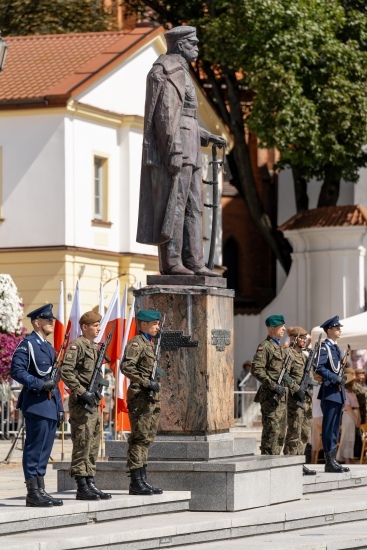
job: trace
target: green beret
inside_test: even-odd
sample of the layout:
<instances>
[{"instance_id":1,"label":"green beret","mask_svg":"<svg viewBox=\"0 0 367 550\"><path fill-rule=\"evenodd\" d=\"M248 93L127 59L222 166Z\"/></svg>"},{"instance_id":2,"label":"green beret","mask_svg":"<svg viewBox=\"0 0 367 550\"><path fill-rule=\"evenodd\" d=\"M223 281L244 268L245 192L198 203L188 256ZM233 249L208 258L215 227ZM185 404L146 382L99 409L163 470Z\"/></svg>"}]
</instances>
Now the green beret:
<instances>
[{"instance_id":1,"label":"green beret","mask_svg":"<svg viewBox=\"0 0 367 550\"><path fill-rule=\"evenodd\" d=\"M283 325L285 324L285 320L283 315L270 315L265 321L266 326L269 327L274 327L278 326Z\"/></svg>"},{"instance_id":2,"label":"green beret","mask_svg":"<svg viewBox=\"0 0 367 550\"><path fill-rule=\"evenodd\" d=\"M139 321L143 321L148 322L159 320L161 319L161 314L159 311L148 309L150 310L143 310L139 311L136 317Z\"/></svg>"},{"instance_id":3,"label":"green beret","mask_svg":"<svg viewBox=\"0 0 367 550\"><path fill-rule=\"evenodd\" d=\"M88 311L82 315L79 321L80 326L84 325L83 324L87 325L91 325L95 323L101 321L102 317L100 314L93 311Z\"/></svg>"}]
</instances>

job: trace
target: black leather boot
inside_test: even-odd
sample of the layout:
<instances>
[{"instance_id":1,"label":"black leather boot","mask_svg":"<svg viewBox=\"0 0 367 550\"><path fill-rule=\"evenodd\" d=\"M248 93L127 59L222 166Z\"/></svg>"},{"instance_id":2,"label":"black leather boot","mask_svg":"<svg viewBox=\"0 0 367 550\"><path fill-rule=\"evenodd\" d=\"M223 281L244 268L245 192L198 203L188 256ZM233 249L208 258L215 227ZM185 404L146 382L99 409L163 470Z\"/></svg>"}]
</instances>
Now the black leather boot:
<instances>
[{"instance_id":1,"label":"black leather boot","mask_svg":"<svg viewBox=\"0 0 367 550\"><path fill-rule=\"evenodd\" d=\"M79 500L100 500L100 499L99 495L98 495L90 489L87 483L86 478L85 476L75 476L75 479L77 484L77 488L76 499Z\"/></svg>"},{"instance_id":2,"label":"black leather boot","mask_svg":"<svg viewBox=\"0 0 367 550\"><path fill-rule=\"evenodd\" d=\"M52 501L53 506L62 506L64 502L60 499L56 499L49 494L45 491L45 485L44 478L43 476L39 476L37 477L38 487L39 492L42 496L46 497Z\"/></svg>"},{"instance_id":3,"label":"black leather boot","mask_svg":"<svg viewBox=\"0 0 367 550\"><path fill-rule=\"evenodd\" d=\"M39 490L37 477L25 480L27 489L26 506L29 507L52 507L53 505L52 500L46 496L42 495Z\"/></svg>"},{"instance_id":4,"label":"black leather boot","mask_svg":"<svg viewBox=\"0 0 367 550\"><path fill-rule=\"evenodd\" d=\"M335 460L333 455L333 451L329 451L324 453L326 462L325 467L325 472L328 473L344 473L344 471L340 464Z\"/></svg>"},{"instance_id":5,"label":"black leather boot","mask_svg":"<svg viewBox=\"0 0 367 550\"><path fill-rule=\"evenodd\" d=\"M141 478L144 485L153 491L153 494L162 494L163 492L164 491L160 488L156 488L149 484L147 481L146 466L144 466L140 469L141 473Z\"/></svg>"},{"instance_id":6,"label":"black leather boot","mask_svg":"<svg viewBox=\"0 0 367 550\"><path fill-rule=\"evenodd\" d=\"M342 468L343 472L348 472L350 471L349 467L344 467L337 461L336 456L337 451L336 449L330 452L334 453L333 454L333 459L336 464L341 468Z\"/></svg>"},{"instance_id":7,"label":"black leather boot","mask_svg":"<svg viewBox=\"0 0 367 550\"><path fill-rule=\"evenodd\" d=\"M131 482L129 488L129 495L152 495L154 491L146 486L141 478L141 468L139 468L130 470Z\"/></svg>"},{"instance_id":8,"label":"black leather boot","mask_svg":"<svg viewBox=\"0 0 367 550\"><path fill-rule=\"evenodd\" d=\"M101 491L97 486L96 488L94 477L92 476L86 476L86 481L89 488L93 493L97 494L100 498L101 499L109 499L113 496L109 493L105 493Z\"/></svg>"},{"instance_id":9,"label":"black leather boot","mask_svg":"<svg viewBox=\"0 0 367 550\"><path fill-rule=\"evenodd\" d=\"M315 470L311 470L304 465L303 466L303 475L316 475L317 472Z\"/></svg>"}]
</instances>

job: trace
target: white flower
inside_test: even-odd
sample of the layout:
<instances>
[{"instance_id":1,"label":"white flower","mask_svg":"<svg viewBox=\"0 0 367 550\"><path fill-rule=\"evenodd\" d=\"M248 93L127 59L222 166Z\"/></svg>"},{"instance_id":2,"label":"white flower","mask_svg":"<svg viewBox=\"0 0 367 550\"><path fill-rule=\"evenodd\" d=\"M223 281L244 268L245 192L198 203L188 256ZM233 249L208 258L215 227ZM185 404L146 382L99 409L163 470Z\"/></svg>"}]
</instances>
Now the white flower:
<instances>
[{"instance_id":1,"label":"white flower","mask_svg":"<svg viewBox=\"0 0 367 550\"><path fill-rule=\"evenodd\" d=\"M10 275L6 274L0 274L0 332L7 333L14 333L17 335L21 334L23 313L23 306L21 297L20 297L15 284Z\"/></svg>"}]
</instances>

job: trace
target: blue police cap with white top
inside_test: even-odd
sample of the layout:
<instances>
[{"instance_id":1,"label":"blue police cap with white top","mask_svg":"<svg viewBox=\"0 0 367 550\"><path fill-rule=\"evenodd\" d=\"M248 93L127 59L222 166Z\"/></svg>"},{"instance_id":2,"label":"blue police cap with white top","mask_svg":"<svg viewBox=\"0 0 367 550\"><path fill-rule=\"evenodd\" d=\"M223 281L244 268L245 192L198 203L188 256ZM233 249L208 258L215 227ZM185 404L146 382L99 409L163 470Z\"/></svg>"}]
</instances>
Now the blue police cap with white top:
<instances>
[{"instance_id":1,"label":"blue police cap with white top","mask_svg":"<svg viewBox=\"0 0 367 550\"><path fill-rule=\"evenodd\" d=\"M51 304L47 304L42 306L27 314L27 318L28 316L32 321L38 318L45 319L56 319L53 314L52 309L53 305Z\"/></svg>"},{"instance_id":2,"label":"blue police cap with white top","mask_svg":"<svg viewBox=\"0 0 367 550\"><path fill-rule=\"evenodd\" d=\"M333 318L329 319L319 326L326 332L328 329L336 327L341 327L344 325L341 325L339 320L339 316L334 316Z\"/></svg>"}]
</instances>

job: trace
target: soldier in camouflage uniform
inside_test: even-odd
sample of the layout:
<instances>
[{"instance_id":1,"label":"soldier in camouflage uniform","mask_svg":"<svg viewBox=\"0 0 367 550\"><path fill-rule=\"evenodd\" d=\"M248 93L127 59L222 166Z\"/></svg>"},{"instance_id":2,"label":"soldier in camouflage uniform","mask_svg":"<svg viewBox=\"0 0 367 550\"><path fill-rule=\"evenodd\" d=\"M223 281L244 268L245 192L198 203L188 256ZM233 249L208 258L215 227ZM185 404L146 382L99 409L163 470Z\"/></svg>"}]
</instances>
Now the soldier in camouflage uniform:
<instances>
[{"instance_id":1,"label":"soldier in camouflage uniform","mask_svg":"<svg viewBox=\"0 0 367 550\"><path fill-rule=\"evenodd\" d=\"M293 395L288 395L287 412L287 429L284 448L284 455L303 455L310 436L312 424L312 397L306 393L303 403L304 409L296 405L297 401L302 397L297 390ZM304 371L307 361L307 356L303 350L307 337L307 331L301 327L293 327L289 330L290 344L291 346L297 338L294 349L292 352L292 363L289 375L292 380L298 385L300 385L303 377ZM309 469L303 464L303 475L316 475L316 471Z\"/></svg>"},{"instance_id":2,"label":"soldier in camouflage uniform","mask_svg":"<svg viewBox=\"0 0 367 550\"><path fill-rule=\"evenodd\" d=\"M94 392L87 391L87 387L90 381L97 361L98 351L94 341L100 331L100 323L101 315L90 310L81 316L79 323L83 335L71 342L65 353L61 369L61 378L71 391L69 402L71 433L73 448L70 474L77 482L77 491L76 498L80 500L90 500L109 499L112 495L103 492L96 487L94 479L100 442L101 424L100 401ZM86 404L93 408L93 413L88 412L85 407Z\"/></svg>"},{"instance_id":3,"label":"soldier in camouflage uniform","mask_svg":"<svg viewBox=\"0 0 367 550\"><path fill-rule=\"evenodd\" d=\"M283 447L287 424L287 397L288 389L277 382L287 353L285 349L280 346L280 340L283 336L285 331L284 317L281 315L272 315L266 319L265 323L268 329L268 336L264 341L260 343L253 359L251 372L254 377L261 382L261 386L258 391L255 397L255 402L259 402L261 406L262 420L263 427L261 441L261 454L266 455L279 455ZM293 382L290 388L292 392L298 389L297 385Z\"/></svg>"},{"instance_id":4,"label":"soldier in camouflage uniform","mask_svg":"<svg viewBox=\"0 0 367 550\"><path fill-rule=\"evenodd\" d=\"M158 333L159 329L160 312L153 310L141 310L137 315L140 333L128 342L120 368L122 373L131 380L127 394L127 403L131 428L131 432L128 442L127 465L130 471L131 479L129 494L162 494L162 490L151 486L147 481L146 472L149 445L153 442L157 432L161 409L160 404L159 383L150 379L154 363L155 353L153 339ZM154 398L150 397L149 392L153 392Z\"/></svg>"}]
</instances>

